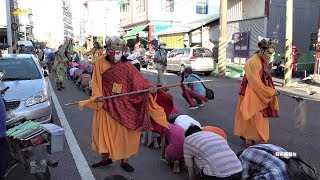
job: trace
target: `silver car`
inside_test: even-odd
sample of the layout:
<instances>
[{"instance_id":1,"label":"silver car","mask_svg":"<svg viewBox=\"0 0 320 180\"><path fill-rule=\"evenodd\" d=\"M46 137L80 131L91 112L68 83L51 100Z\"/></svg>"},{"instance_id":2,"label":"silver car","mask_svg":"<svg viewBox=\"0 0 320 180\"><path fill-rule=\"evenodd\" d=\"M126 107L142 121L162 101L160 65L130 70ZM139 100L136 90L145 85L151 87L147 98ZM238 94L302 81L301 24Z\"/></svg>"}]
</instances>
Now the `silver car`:
<instances>
[{"instance_id":1,"label":"silver car","mask_svg":"<svg viewBox=\"0 0 320 180\"><path fill-rule=\"evenodd\" d=\"M9 87L5 94L4 99L6 100L9 110L7 113L7 120L14 119L18 117L25 117L26 119L35 121L43 123L46 122L50 122L52 117L52 100L47 78L45 78L48 74L44 72L38 60L34 55L28 54L13 54L9 55L3 55L0 59L0 71L4 73L4 75L0 84L0 89L4 89L5 87Z\"/></svg>"},{"instance_id":2,"label":"silver car","mask_svg":"<svg viewBox=\"0 0 320 180\"><path fill-rule=\"evenodd\" d=\"M184 71L185 67L191 67L193 71L199 73L203 73L206 75L210 75L211 73L214 69L214 60L212 51L209 49L201 47L194 47L190 48L185 48L175 49L171 51L168 55L167 62L167 71L170 72L180 72L180 73Z\"/></svg>"}]
</instances>

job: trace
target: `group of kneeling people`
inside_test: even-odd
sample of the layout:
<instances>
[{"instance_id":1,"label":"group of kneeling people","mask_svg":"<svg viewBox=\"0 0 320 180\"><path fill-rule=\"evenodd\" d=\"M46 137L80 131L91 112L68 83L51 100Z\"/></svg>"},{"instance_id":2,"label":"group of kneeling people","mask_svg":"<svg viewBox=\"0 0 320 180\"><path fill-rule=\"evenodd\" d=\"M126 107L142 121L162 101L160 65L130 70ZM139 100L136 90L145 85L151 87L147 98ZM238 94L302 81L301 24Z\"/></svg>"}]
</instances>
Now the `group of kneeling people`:
<instances>
[{"instance_id":1,"label":"group of kneeling people","mask_svg":"<svg viewBox=\"0 0 320 180\"><path fill-rule=\"evenodd\" d=\"M162 160L167 163L173 165L173 173L180 173L180 168L187 167L188 173L191 180L198 179L282 179L291 179L287 170L287 166L285 162L279 158L276 154L290 154L284 148L271 144L260 144L251 146L236 154L228 145L226 133L220 128L212 126L207 126L201 127L200 123L188 115L181 115L169 118L169 127L161 136L161 148ZM196 164L199 168L200 172L196 174Z\"/></svg>"},{"instance_id":2,"label":"group of kneeling people","mask_svg":"<svg viewBox=\"0 0 320 180\"><path fill-rule=\"evenodd\" d=\"M75 62L73 62L67 69L69 79L70 79L78 85L80 89L84 91L90 96L91 96L92 89L91 91L92 74L92 65L88 63L85 63L79 64Z\"/></svg>"}]
</instances>

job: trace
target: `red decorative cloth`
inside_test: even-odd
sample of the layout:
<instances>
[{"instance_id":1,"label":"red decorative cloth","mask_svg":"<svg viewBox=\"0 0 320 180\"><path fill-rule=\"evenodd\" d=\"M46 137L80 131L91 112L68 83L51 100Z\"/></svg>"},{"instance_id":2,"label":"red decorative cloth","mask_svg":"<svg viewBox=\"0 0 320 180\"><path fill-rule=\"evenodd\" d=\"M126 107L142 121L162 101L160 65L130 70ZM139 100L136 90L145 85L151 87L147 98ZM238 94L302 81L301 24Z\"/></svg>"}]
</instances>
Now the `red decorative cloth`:
<instances>
[{"instance_id":1,"label":"red decorative cloth","mask_svg":"<svg viewBox=\"0 0 320 180\"><path fill-rule=\"evenodd\" d=\"M116 120L121 124L130 129L141 131L152 130L153 128L148 111L148 99L149 93L147 92L107 99L104 101L103 108L105 110ZM103 95L107 97L121 93L126 93L135 91L148 89L152 86L137 70L133 65L128 62L118 62L102 74L103 78L102 86L103 90Z\"/></svg>"},{"instance_id":2,"label":"red decorative cloth","mask_svg":"<svg viewBox=\"0 0 320 180\"><path fill-rule=\"evenodd\" d=\"M163 108L166 114L167 120L173 109L174 107L173 98L170 94L162 90L158 90L157 92L157 96L156 103ZM166 128L165 128L158 124L153 121L152 120L152 124L154 128L154 130L152 131L159 133L161 137L162 135L163 137Z\"/></svg>"},{"instance_id":3,"label":"red decorative cloth","mask_svg":"<svg viewBox=\"0 0 320 180\"><path fill-rule=\"evenodd\" d=\"M266 76L266 74L264 70L265 69L269 66L268 65L266 61L262 61L261 59L262 67L259 73L259 74L264 85L271 87L274 89L275 89L275 87L271 76L269 75ZM278 110L275 110L271 102L271 100L268 104L268 107L262 110L261 111L264 117L278 118L279 117L278 112ZM241 83L239 91L239 95L244 96L245 94L246 89L248 84L248 80L245 75L244 75L243 79Z\"/></svg>"},{"instance_id":4,"label":"red decorative cloth","mask_svg":"<svg viewBox=\"0 0 320 180\"><path fill-rule=\"evenodd\" d=\"M195 97L199 98L200 100L204 102L208 102L208 99L206 97L202 96L191 90L189 90L185 87L183 83L180 84L182 85L180 85L182 89L184 95L186 96L187 100L191 106L197 106L196 102L194 102L192 98L191 98L189 94L190 94Z\"/></svg>"}]
</instances>

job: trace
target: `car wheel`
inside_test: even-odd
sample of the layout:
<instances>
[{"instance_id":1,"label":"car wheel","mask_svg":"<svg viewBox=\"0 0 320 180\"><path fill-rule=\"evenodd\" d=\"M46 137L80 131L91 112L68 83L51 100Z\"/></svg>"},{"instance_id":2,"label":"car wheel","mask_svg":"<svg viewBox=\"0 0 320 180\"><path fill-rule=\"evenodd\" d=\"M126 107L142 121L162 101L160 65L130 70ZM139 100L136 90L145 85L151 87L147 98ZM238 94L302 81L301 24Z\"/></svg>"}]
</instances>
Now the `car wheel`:
<instances>
[{"instance_id":1,"label":"car wheel","mask_svg":"<svg viewBox=\"0 0 320 180\"><path fill-rule=\"evenodd\" d=\"M205 72L203 73L207 76L211 75L211 71L207 71L209 72Z\"/></svg>"},{"instance_id":2,"label":"car wheel","mask_svg":"<svg viewBox=\"0 0 320 180\"><path fill-rule=\"evenodd\" d=\"M148 65L142 65L142 68L147 68Z\"/></svg>"}]
</instances>

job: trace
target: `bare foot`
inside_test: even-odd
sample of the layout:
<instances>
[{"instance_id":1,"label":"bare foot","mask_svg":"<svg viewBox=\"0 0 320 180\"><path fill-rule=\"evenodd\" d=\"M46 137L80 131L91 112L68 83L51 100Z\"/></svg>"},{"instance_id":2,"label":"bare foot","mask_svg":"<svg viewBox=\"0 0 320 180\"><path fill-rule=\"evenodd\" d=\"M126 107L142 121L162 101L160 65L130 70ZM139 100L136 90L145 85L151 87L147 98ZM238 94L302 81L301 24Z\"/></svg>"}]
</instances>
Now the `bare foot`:
<instances>
[{"instance_id":1,"label":"bare foot","mask_svg":"<svg viewBox=\"0 0 320 180\"><path fill-rule=\"evenodd\" d=\"M174 163L174 165L173 172L176 173L180 173L179 161L177 159Z\"/></svg>"}]
</instances>

